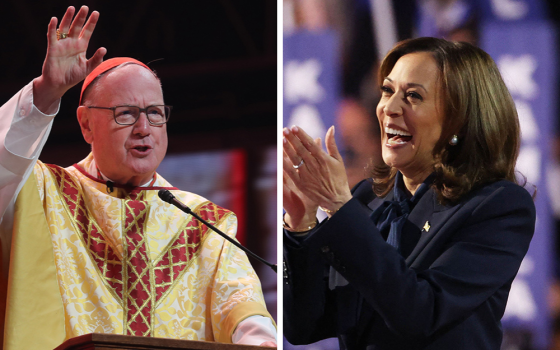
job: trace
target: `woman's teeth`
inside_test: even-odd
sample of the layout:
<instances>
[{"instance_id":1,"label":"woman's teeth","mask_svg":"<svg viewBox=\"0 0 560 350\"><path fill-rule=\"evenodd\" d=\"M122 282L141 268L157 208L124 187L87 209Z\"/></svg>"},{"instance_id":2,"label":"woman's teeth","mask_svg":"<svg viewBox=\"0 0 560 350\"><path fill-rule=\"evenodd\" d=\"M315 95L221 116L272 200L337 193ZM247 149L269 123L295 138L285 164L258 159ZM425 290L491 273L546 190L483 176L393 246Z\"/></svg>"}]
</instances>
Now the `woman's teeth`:
<instances>
[{"instance_id":1,"label":"woman's teeth","mask_svg":"<svg viewBox=\"0 0 560 350\"><path fill-rule=\"evenodd\" d=\"M408 142L412 139L412 135L406 131L385 127L385 132L387 136L388 142L390 144L397 145L404 144Z\"/></svg>"},{"instance_id":2,"label":"woman's teeth","mask_svg":"<svg viewBox=\"0 0 560 350\"><path fill-rule=\"evenodd\" d=\"M387 127L385 127L385 133L389 135L389 134L403 136L412 136L411 134L405 131L401 130L394 129Z\"/></svg>"}]
</instances>

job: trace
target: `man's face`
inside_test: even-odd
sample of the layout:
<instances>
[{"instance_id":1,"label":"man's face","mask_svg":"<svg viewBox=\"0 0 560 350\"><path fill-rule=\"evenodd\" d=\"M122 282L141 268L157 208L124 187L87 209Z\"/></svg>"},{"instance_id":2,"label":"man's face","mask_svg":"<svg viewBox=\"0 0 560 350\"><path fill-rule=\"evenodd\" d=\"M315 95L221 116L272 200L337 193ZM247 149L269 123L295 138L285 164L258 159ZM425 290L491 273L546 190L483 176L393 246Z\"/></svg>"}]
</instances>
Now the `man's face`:
<instances>
[{"instance_id":1,"label":"man's face","mask_svg":"<svg viewBox=\"0 0 560 350\"><path fill-rule=\"evenodd\" d=\"M141 112L139 118L134 125L120 125L114 122L112 110L87 108L79 107L78 115L84 136L87 142L91 144L94 158L99 169L103 174L117 183L133 185L142 185L150 180L166 153L167 143L166 125L154 126L150 124L145 113ZM101 107L110 107L128 105L143 108L154 105L164 105L161 86L154 74L145 68L135 64L130 64L109 72L98 81L86 105ZM84 112L88 118L80 117Z\"/></svg>"}]
</instances>

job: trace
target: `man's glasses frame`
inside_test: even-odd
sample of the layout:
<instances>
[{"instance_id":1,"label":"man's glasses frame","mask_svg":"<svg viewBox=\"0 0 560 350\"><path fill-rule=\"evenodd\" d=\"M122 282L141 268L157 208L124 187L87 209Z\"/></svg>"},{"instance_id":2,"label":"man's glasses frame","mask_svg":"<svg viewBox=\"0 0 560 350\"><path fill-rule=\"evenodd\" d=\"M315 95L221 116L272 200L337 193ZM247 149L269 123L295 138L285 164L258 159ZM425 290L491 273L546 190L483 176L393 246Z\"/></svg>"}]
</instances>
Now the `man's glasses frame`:
<instances>
[{"instance_id":1,"label":"man's glasses frame","mask_svg":"<svg viewBox=\"0 0 560 350\"><path fill-rule=\"evenodd\" d=\"M138 120L143 111L146 115L148 120L151 125L158 126L166 124L169 119L172 108L172 106L168 105L154 105L148 106L144 108L141 108L137 106L125 105L118 105L120 106L108 107L90 106L86 106L87 108L98 109L111 110L113 113L113 117L115 122L120 125L131 125L135 124ZM133 122L127 123L120 122L117 120L116 109L123 108L136 109L137 113L135 118ZM165 120L162 122L153 122L150 118L150 114L147 112L154 107L164 107L164 111L165 115L164 116Z\"/></svg>"}]
</instances>

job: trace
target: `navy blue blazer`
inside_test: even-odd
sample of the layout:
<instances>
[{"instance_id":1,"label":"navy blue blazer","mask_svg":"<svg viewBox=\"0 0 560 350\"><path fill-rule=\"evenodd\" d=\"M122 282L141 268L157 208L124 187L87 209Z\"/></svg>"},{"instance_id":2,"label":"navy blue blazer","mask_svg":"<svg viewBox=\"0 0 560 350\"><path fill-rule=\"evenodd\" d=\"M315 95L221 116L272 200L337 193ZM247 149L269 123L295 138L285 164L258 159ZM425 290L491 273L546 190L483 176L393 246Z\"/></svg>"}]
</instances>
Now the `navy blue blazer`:
<instances>
[{"instance_id":1,"label":"navy blue blazer","mask_svg":"<svg viewBox=\"0 0 560 350\"><path fill-rule=\"evenodd\" d=\"M369 216L384 200L374 196L369 182L363 181L353 190L353 198L328 220L323 221L302 240L284 232L284 335L293 344L308 344L325 338L338 337L341 349L470 349L499 349L502 341L501 319L503 315L511 284L528 249L535 227L535 207L530 194L523 188L508 181L501 181L486 185L472 192L458 204L451 206L440 205L433 189L428 190L413 209L402 232L401 254L386 242ZM347 284L329 288L329 275L333 273L331 267L347 280ZM392 190L386 199L392 199Z\"/></svg>"}]
</instances>

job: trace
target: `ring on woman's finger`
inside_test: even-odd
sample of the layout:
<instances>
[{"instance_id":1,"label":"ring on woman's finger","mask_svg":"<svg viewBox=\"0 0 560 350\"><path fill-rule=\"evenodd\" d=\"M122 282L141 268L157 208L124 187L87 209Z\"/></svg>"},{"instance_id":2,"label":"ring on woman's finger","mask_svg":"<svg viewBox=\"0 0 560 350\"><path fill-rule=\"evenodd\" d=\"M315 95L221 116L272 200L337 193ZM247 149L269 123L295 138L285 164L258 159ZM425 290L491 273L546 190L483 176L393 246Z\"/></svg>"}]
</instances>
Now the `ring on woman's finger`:
<instances>
[{"instance_id":1,"label":"ring on woman's finger","mask_svg":"<svg viewBox=\"0 0 560 350\"><path fill-rule=\"evenodd\" d=\"M66 39L68 37L68 33L61 32L61 31L57 29L56 32L57 40Z\"/></svg>"},{"instance_id":2,"label":"ring on woman's finger","mask_svg":"<svg viewBox=\"0 0 560 350\"><path fill-rule=\"evenodd\" d=\"M293 165L292 164L293 168L298 169L304 164L304 160L302 158L300 162L298 165Z\"/></svg>"}]
</instances>

